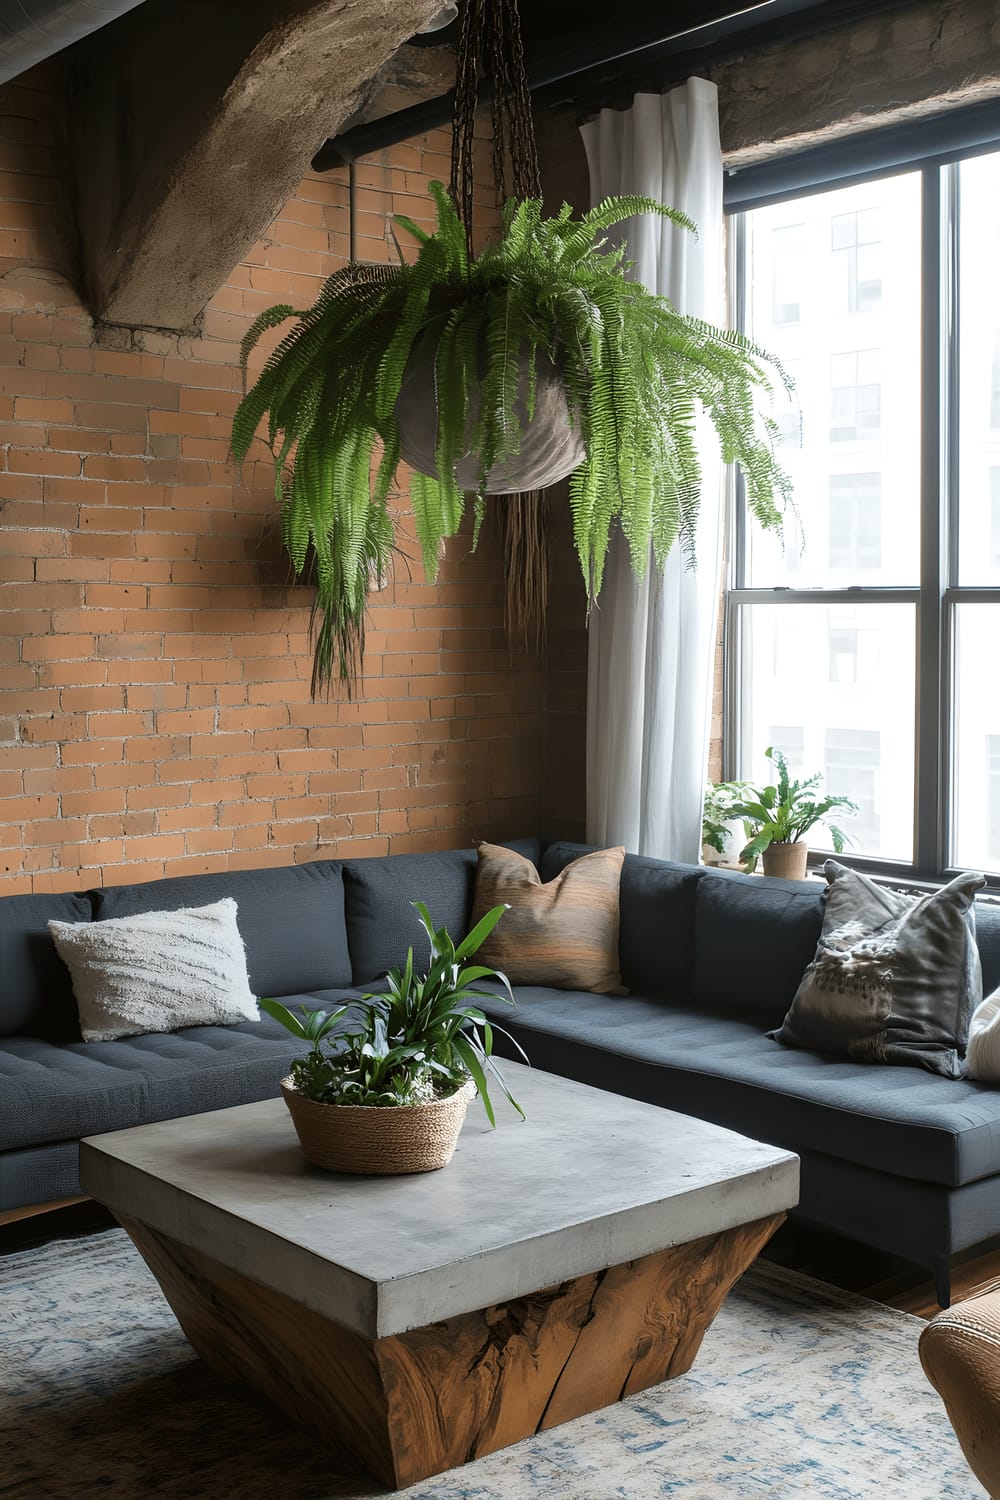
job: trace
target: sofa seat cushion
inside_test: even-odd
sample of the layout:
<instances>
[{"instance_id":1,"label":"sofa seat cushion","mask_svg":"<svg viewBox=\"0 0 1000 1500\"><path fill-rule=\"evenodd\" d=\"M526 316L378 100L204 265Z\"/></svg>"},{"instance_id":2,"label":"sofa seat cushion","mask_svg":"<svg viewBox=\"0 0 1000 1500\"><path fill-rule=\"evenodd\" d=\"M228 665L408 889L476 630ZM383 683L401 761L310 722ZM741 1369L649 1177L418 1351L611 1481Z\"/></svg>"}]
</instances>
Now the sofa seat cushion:
<instances>
[{"instance_id":1,"label":"sofa seat cushion","mask_svg":"<svg viewBox=\"0 0 1000 1500\"><path fill-rule=\"evenodd\" d=\"M787 1149L825 1152L886 1173L955 1187L1000 1172L1000 1091L966 1080L948 1080L918 1068L865 1064L783 1047L765 1036L762 1021L742 1011L709 1014L694 1007L636 997L608 1000L588 993L520 987L514 1012L498 999L485 1002L484 1010L517 1038L534 1066L711 1121ZM499 1038L497 1051L508 1050Z\"/></svg>"},{"instance_id":2,"label":"sofa seat cushion","mask_svg":"<svg viewBox=\"0 0 1000 1500\"><path fill-rule=\"evenodd\" d=\"M102 1042L57 1046L37 1038L10 1038L0 1046L0 1150L43 1144L121 1129L161 1119L225 1108L274 1096L292 1058L304 1052L304 1045L265 1015L258 1021L222 1027L204 1026ZM352 996L331 991L286 997L289 1007L330 1008Z\"/></svg>"}]
</instances>

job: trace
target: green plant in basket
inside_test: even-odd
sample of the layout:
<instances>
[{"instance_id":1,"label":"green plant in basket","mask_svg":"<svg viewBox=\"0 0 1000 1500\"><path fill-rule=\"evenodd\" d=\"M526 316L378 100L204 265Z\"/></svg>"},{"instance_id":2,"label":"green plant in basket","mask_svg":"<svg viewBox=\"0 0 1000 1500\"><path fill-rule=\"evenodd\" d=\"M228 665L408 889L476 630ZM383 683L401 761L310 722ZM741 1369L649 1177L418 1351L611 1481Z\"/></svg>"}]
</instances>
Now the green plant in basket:
<instances>
[{"instance_id":1,"label":"green plant in basket","mask_svg":"<svg viewBox=\"0 0 1000 1500\"><path fill-rule=\"evenodd\" d=\"M511 1005L515 1003L506 976L488 966L468 963L508 908L504 904L492 908L457 946L444 928L436 929L424 903L412 902L430 942L430 963L424 975L416 973L412 947L403 968L389 971L384 994L371 993L333 1011L302 1011L301 1019L276 999L261 1000L261 1009L310 1046L310 1052L291 1063L290 1074L297 1092L310 1100L327 1104L396 1107L427 1103L453 1094L472 1079L491 1125L496 1123L488 1084L491 1076L523 1119L523 1111L510 1092L492 1055L495 1029L475 1002L493 995L476 987L489 979L501 982Z\"/></svg>"}]
</instances>

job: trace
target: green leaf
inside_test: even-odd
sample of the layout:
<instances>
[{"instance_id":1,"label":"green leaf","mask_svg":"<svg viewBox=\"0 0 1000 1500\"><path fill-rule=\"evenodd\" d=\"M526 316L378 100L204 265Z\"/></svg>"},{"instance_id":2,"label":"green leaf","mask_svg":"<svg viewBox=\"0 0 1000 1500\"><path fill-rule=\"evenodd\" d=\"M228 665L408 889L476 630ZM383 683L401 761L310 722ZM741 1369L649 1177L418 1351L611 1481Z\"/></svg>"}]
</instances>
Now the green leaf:
<instances>
[{"instance_id":1,"label":"green leaf","mask_svg":"<svg viewBox=\"0 0 1000 1500\"><path fill-rule=\"evenodd\" d=\"M309 1040L307 1032L301 1021L282 1003L272 998L262 998L259 1003L260 1009L283 1026L293 1035L303 1040Z\"/></svg>"},{"instance_id":2,"label":"green leaf","mask_svg":"<svg viewBox=\"0 0 1000 1500\"><path fill-rule=\"evenodd\" d=\"M454 1039L454 1044L473 1079L490 1124L495 1128L496 1124L495 1113L490 1099L487 1079L478 1054L467 1036L459 1032Z\"/></svg>"},{"instance_id":3,"label":"green leaf","mask_svg":"<svg viewBox=\"0 0 1000 1500\"><path fill-rule=\"evenodd\" d=\"M455 950L455 958L460 961L474 954L494 929L504 914L509 908L509 904L504 903L490 909L460 943Z\"/></svg>"}]
</instances>

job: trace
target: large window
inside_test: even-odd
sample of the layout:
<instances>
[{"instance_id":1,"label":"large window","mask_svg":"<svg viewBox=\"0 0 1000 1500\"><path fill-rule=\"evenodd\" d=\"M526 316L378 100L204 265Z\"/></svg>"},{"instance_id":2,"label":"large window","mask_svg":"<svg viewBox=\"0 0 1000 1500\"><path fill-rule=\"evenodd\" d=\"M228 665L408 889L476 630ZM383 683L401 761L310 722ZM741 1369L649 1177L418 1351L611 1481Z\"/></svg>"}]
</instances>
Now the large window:
<instances>
[{"instance_id":1,"label":"large window","mask_svg":"<svg viewBox=\"0 0 1000 1500\"><path fill-rule=\"evenodd\" d=\"M931 877L962 867L983 868L1000 884L1000 697L996 664L1000 634L1000 251L1000 150L941 165L940 161L818 192L802 193L733 216L737 296L742 326L795 375L795 395L775 397L781 458L792 479L794 504L781 537L763 533L747 520L737 494L726 613L726 775L760 776L768 770L762 754L770 740L793 748L797 772L823 771L830 790L854 798L860 815L844 822L860 861Z\"/></svg>"}]
</instances>

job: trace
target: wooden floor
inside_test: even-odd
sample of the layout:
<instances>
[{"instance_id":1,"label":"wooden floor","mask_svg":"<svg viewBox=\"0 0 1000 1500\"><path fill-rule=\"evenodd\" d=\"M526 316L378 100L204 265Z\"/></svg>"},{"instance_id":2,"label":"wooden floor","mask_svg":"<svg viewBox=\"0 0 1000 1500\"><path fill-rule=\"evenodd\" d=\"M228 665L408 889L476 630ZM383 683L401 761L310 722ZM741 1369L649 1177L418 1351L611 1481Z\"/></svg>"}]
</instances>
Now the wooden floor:
<instances>
[{"instance_id":1,"label":"wooden floor","mask_svg":"<svg viewBox=\"0 0 1000 1500\"><path fill-rule=\"evenodd\" d=\"M793 1222L781 1228L764 1251L766 1259L926 1319L938 1311L933 1283L917 1267L899 1258L886 1255L835 1234ZM114 1222L108 1211L88 1198L75 1198L61 1204L41 1205L0 1214L0 1255L54 1238L81 1234L104 1228ZM952 1302L957 1303L985 1284L1000 1278L1000 1238L954 1258L952 1269Z\"/></svg>"},{"instance_id":2,"label":"wooden floor","mask_svg":"<svg viewBox=\"0 0 1000 1500\"><path fill-rule=\"evenodd\" d=\"M933 1283L916 1265L821 1229L793 1223L780 1230L764 1252L765 1258L922 1318L930 1318L939 1310ZM957 1303L984 1284L1000 1277L1000 1240L991 1241L952 1259L952 1304Z\"/></svg>"}]
</instances>

